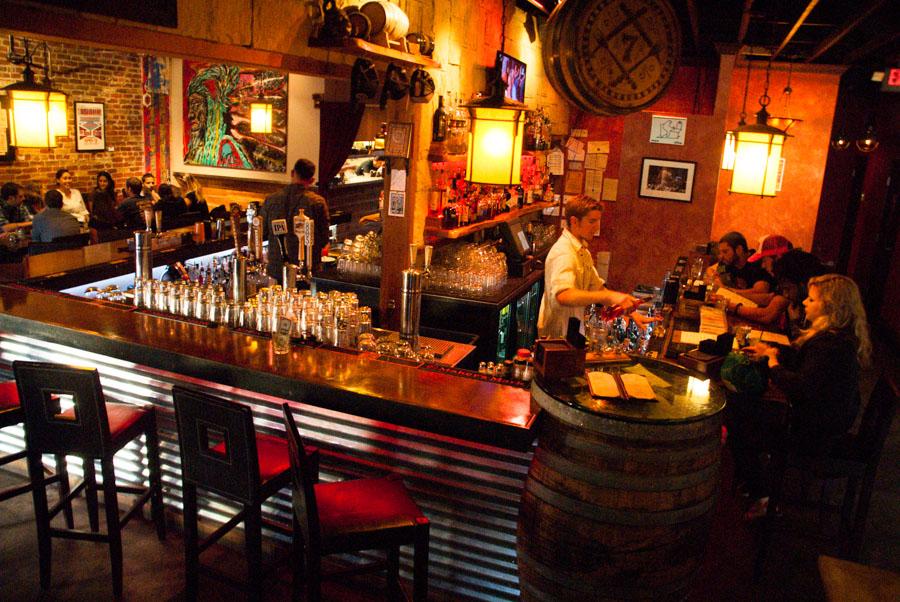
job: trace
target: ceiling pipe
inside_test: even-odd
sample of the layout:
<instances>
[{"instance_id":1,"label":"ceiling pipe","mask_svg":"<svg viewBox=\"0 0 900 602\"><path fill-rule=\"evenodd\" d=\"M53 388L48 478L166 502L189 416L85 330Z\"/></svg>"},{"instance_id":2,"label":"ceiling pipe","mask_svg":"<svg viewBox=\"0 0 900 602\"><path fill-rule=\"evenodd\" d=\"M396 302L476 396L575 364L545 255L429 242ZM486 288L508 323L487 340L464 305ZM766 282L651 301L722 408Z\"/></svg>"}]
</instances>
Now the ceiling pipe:
<instances>
[{"instance_id":1,"label":"ceiling pipe","mask_svg":"<svg viewBox=\"0 0 900 602\"><path fill-rule=\"evenodd\" d=\"M812 52L805 62L809 63L815 60L829 50L833 45L837 43L869 17L884 5L886 0L875 0L854 19L846 24L839 30L821 42Z\"/></svg>"},{"instance_id":2,"label":"ceiling pipe","mask_svg":"<svg viewBox=\"0 0 900 602\"><path fill-rule=\"evenodd\" d=\"M748 31L751 18L751 11L753 3L753 0L745 0L740 23L737 39L738 45L742 45Z\"/></svg>"}]
</instances>

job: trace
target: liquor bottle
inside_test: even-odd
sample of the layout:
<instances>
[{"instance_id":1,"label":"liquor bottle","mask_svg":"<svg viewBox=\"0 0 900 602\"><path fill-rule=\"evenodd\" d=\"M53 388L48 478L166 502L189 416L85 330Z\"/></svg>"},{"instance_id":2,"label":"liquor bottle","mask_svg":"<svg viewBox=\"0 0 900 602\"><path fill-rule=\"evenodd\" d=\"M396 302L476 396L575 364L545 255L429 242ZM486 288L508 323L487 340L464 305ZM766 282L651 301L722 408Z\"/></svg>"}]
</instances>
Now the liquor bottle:
<instances>
[{"instance_id":1,"label":"liquor bottle","mask_svg":"<svg viewBox=\"0 0 900 602\"><path fill-rule=\"evenodd\" d=\"M438 106L433 116L433 121L432 138L434 142L442 142L446 139L448 116L443 103L443 96L438 96Z\"/></svg>"}]
</instances>

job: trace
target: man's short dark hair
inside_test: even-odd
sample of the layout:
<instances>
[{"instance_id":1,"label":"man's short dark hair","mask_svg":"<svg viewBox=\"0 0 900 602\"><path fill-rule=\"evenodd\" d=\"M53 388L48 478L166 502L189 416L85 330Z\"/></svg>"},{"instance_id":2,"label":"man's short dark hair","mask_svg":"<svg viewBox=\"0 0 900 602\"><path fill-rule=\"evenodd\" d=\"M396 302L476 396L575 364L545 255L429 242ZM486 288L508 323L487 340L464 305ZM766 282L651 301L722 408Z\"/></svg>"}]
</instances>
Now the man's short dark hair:
<instances>
[{"instance_id":1,"label":"man's short dark hair","mask_svg":"<svg viewBox=\"0 0 900 602\"><path fill-rule=\"evenodd\" d=\"M145 173L141 176L141 182L149 177L153 177L155 180L155 176L153 173L149 172Z\"/></svg>"},{"instance_id":2,"label":"man's short dark hair","mask_svg":"<svg viewBox=\"0 0 900 602\"><path fill-rule=\"evenodd\" d=\"M18 196L22 188L19 184L12 182L7 182L2 185L2 188L0 188L0 197L4 200L9 198Z\"/></svg>"},{"instance_id":3,"label":"man's short dark hair","mask_svg":"<svg viewBox=\"0 0 900 602\"><path fill-rule=\"evenodd\" d=\"M594 198L587 195L580 195L567 201L565 205L565 216L567 223L570 218L583 219L589 212L595 210L603 212L604 206L602 202Z\"/></svg>"},{"instance_id":4,"label":"man's short dark hair","mask_svg":"<svg viewBox=\"0 0 900 602\"><path fill-rule=\"evenodd\" d=\"M299 159L295 162L293 170L297 177L303 180L311 180L315 174L316 168L315 164L311 161L307 159Z\"/></svg>"},{"instance_id":5,"label":"man's short dark hair","mask_svg":"<svg viewBox=\"0 0 900 602\"><path fill-rule=\"evenodd\" d=\"M734 250L736 250L738 246L742 246L746 252L748 249L748 245L745 237L740 232L733 231L723 235L718 242L727 244Z\"/></svg>"},{"instance_id":6,"label":"man's short dark hair","mask_svg":"<svg viewBox=\"0 0 900 602\"><path fill-rule=\"evenodd\" d=\"M138 195L142 191L143 187L142 181L135 177L131 177L126 180L126 190L133 195Z\"/></svg>"},{"instance_id":7,"label":"man's short dark hair","mask_svg":"<svg viewBox=\"0 0 900 602\"><path fill-rule=\"evenodd\" d=\"M62 194L59 190L54 189L46 191L44 198L44 203L46 207L51 208L61 209L63 205L63 198Z\"/></svg>"}]
</instances>

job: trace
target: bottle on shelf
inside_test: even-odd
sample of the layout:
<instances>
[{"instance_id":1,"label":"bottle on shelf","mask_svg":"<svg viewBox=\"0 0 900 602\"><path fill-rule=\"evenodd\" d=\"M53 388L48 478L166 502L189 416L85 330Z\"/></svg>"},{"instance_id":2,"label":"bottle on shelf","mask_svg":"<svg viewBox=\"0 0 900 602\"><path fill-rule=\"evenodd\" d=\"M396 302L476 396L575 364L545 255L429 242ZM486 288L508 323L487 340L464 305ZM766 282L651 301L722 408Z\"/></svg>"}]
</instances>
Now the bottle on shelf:
<instances>
[{"instance_id":1,"label":"bottle on shelf","mask_svg":"<svg viewBox=\"0 0 900 602\"><path fill-rule=\"evenodd\" d=\"M438 106L433 116L432 131L432 140L435 142L441 142L445 141L447 135L448 117L448 113L444 106L443 96L442 95L438 97Z\"/></svg>"}]
</instances>

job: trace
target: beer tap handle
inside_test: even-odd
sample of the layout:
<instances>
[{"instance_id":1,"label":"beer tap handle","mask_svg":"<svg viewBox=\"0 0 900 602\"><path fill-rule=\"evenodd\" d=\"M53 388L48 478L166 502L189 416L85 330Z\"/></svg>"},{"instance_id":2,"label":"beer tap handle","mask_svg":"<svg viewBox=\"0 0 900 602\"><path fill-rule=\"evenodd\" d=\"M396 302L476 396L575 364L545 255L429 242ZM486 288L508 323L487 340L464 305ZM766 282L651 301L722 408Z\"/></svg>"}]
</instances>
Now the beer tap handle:
<instances>
[{"instance_id":1,"label":"beer tap handle","mask_svg":"<svg viewBox=\"0 0 900 602\"><path fill-rule=\"evenodd\" d=\"M230 206L230 219L232 227L232 231L235 247L235 252L240 255L241 249L241 223L242 211L240 205L233 203Z\"/></svg>"},{"instance_id":2,"label":"beer tap handle","mask_svg":"<svg viewBox=\"0 0 900 602\"><path fill-rule=\"evenodd\" d=\"M419 248L417 244L409 244L409 265L411 269L415 268L418 252L418 248Z\"/></svg>"},{"instance_id":3,"label":"beer tap handle","mask_svg":"<svg viewBox=\"0 0 900 602\"><path fill-rule=\"evenodd\" d=\"M430 274L430 267L432 260L434 246L432 245L425 245L424 250L424 270L426 274Z\"/></svg>"}]
</instances>

